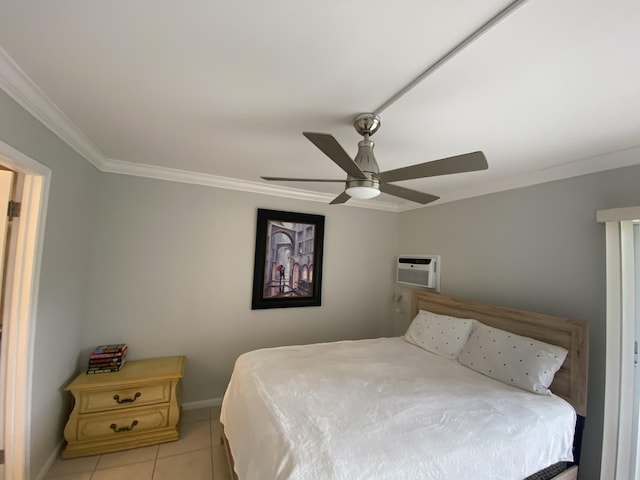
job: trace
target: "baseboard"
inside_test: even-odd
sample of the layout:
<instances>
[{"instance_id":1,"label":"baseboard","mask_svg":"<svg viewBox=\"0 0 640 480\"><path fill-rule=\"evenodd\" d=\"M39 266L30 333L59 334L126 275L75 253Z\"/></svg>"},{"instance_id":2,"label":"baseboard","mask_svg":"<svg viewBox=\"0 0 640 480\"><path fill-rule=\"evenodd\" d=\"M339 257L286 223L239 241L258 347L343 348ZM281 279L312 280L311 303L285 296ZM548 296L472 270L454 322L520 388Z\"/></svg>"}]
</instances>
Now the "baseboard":
<instances>
[{"instance_id":1,"label":"baseboard","mask_svg":"<svg viewBox=\"0 0 640 480\"><path fill-rule=\"evenodd\" d=\"M220 406L222 402L222 397L218 398L215 398L198 401L192 402L188 402L182 403L183 410L192 410L200 408L213 407Z\"/></svg>"},{"instance_id":2,"label":"baseboard","mask_svg":"<svg viewBox=\"0 0 640 480\"><path fill-rule=\"evenodd\" d=\"M58 445L51 454L38 474L34 477L34 480L44 480L46 477L49 471L53 465L59 458L64 445L64 440L61 440Z\"/></svg>"}]
</instances>

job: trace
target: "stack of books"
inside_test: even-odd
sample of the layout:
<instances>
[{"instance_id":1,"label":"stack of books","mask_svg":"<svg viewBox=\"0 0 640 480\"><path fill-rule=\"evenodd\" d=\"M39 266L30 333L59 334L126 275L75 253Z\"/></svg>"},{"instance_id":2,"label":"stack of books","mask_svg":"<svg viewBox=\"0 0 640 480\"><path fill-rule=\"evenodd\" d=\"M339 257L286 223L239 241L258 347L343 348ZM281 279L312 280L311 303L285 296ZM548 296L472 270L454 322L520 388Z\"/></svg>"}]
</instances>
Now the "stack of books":
<instances>
[{"instance_id":1,"label":"stack of books","mask_svg":"<svg viewBox=\"0 0 640 480\"><path fill-rule=\"evenodd\" d=\"M89 364L87 374L115 372L119 371L125 363L126 360L127 344L113 344L111 345L101 345L95 348L93 352L90 355Z\"/></svg>"}]
</instances>

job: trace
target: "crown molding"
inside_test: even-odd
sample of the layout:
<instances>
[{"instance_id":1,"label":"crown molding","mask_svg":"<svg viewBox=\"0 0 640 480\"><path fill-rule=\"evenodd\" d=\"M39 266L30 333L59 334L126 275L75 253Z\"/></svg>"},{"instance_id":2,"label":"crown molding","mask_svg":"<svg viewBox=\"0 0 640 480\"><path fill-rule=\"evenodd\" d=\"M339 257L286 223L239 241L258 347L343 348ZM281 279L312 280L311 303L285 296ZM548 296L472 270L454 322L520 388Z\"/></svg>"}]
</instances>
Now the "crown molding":
<instances>
[{"instance_id":1,"label":"crown molding","mask_svg":"<svg viewBox=\"0 0 640 480\"><path fill-rule=\"evenodd\" d=\"M102 169L103 172L150 178L168 181L220 188L308 201L318 202L326 204L333 200L335 195L249 181L232 178L151 165L134 163L113 159L107 159ZM376 201L350 200L348 206L395 212L398 212L398 205L394 203Z\"/></svg>"},{"instance_id":2,"label":"crown molding","mask_svg":"<svg viewBox=\"0 0 640 480\"><path fill-rule=\"evenodd\" d=\"M612 152L517 176L486 184L473 188L442 195L440 199L427 205L422 205L409 202L402 203L384 202L376 200L350 200L346 206L400 213L451 202L554 181L640 164L640 146L618 151ZM241 191L300 200L312 201L326 204L333 200L335 195L238 179L150 165L134 163L113 159L106 159L101 170L105 172L150 178L176 182Z\"/></svg>"},{"instance_id":3,"label":"crown molding","mask_svg":"<svg viewBox=\"0 0 640 480\"><path fill-rule=\"evenodd\" d=\"M107 158L89 139L44 93L29 77L1 46L0 48L0 88L45 126L97 168L101 170Z\"/></svg>"},{"instance_id":4,"label":"crown molding","mask_svg":"<svg viewBox=\"0 0 640 480\"><path fill-rule=\"evenodd\" d=\"M598 155L521 175L507 178L450 194L445 194L438 200L425 206L432 206L481 196L545 183L627 167L640 164L640 146L635 146L630 148ZM422 205L404 205L399 208L399 213L426 207Z\"/></svg>"}]
</instances>

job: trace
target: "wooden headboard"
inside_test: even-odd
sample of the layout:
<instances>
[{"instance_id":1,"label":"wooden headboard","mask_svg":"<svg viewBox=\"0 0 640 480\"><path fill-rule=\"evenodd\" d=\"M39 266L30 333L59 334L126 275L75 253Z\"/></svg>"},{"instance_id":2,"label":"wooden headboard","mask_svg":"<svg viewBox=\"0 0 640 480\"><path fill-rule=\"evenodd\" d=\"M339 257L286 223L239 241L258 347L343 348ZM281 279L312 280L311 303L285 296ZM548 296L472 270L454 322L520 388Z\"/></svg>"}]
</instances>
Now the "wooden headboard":
<instances>
[{"instance_id":1,"label":"wooden headboard","mask_svg":"<svg viewBox=\"0 0 640 480\"><path fill-rule=\"evenodd\" d=\"M450 297L435 293L414 290L412 295L411 318L415 317L419 310L425 310L439 314L465 318L473 318L487 325L565 348L569 352L561 368L556 374L550 388L552 392L568 401L579 415L586 416L588 363L588 322L548 315Z\"/></svg>"}]
</instances>

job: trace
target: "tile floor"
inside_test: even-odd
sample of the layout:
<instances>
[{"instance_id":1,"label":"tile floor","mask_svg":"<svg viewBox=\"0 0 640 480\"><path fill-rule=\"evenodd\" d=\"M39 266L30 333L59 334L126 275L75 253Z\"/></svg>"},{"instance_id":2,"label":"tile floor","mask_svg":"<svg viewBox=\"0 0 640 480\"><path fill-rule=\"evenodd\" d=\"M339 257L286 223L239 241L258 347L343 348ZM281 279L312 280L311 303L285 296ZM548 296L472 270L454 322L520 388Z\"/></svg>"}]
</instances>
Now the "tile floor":
<instances>
[{"instance_id":1,"label":"tile floor","mask_svg":"<svg viewBox=\"0 0 640 480\"><path fill-rule=\"evenodd\" d=\"M181 437L178 441L106 454L65 460L61 459L56 461L46 476L46 480L120 480L124 479L149 480L230 480L224 448L221 441L221 427L219 421L220 406L183 411Z\"/></svg>"}]
</instances>

